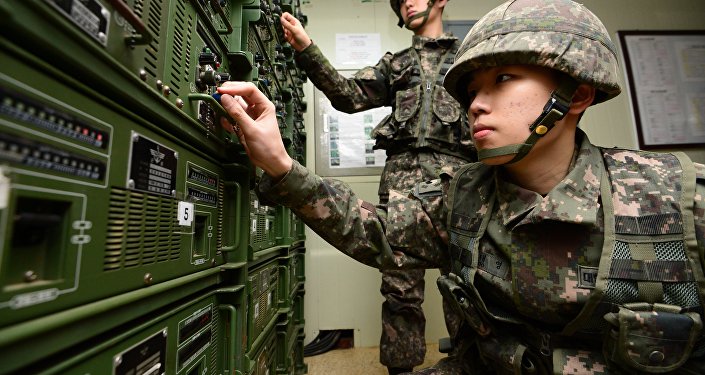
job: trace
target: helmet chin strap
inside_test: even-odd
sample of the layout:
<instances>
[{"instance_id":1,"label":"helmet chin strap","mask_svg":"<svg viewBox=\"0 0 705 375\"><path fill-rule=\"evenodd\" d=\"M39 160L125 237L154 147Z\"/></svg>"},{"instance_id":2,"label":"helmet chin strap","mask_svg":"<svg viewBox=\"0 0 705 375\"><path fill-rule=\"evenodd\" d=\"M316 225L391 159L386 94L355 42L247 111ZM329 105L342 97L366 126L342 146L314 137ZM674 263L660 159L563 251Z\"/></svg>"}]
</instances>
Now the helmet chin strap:
<instances>
[{"instance_id":1,"label":"helmet chin strap","mask_svg":"<svg viewBox=\"0 0 705 375\"><path fill-rule=\"evenodd\" d=\"M404 24L406 28L413 31L423 26L427 21L430 14L431 9L436 1L434 0L428 0L427 9L423 12L418 13L408 19ZM423 21L417 26L412 29L411 24L414 20L423 17Z\"/></svg>"},{"instance_id":2,"label":"helmet chin strap","mask_svg":"<svg viewBox=\"0 0 705 375\"><path fill-rule=\"evenodd\" d=\"M529 127L531 133L524 143L504 146L496 148L479 150L478 155L480 161L489 158L515 154L514 158L503 164L512 164L524 158L530 151L535 144L555 126L555 123L565 117L568 112L573 97L578 86L578 82L571 78L566 77L552 94L544 107L542 112L534 122Z\"/></svg>"}]
</instances>

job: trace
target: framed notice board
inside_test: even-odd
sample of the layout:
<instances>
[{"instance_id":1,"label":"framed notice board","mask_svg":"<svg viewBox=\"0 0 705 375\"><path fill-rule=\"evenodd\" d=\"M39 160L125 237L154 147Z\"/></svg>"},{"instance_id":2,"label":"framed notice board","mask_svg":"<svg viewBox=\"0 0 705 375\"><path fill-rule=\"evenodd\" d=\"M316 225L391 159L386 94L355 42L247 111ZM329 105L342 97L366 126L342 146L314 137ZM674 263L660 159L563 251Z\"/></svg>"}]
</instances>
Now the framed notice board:
<instances>
[{"instance_id":1,"label":"framed notice board","mask_svg":"<svg viewBox=\"0 0 705 375\"><path fill-rule=\"evenodd\" d=\"M624 58L626 74L640 149L677 148L698 148L705 147L705 30L663 31L617 31Z\"/></svg>"},{"instance_id":2,"label":"framed notice board","mask_svg":"<svg viewBox=\"0 0 705 375\"><path fill-rule=\"evenodd\" d=\"M378 175L382 173L386 158L386 151L373 149L375 142L371 135L372 129L391 113L391 107L382 107L351 114L344 113L335 109L325 95L314 87L315 115L314 123L316 146L316 174L327 177ZM340 71L343 75L350 76L356 71Z\"/></svg>"}]
</instances>

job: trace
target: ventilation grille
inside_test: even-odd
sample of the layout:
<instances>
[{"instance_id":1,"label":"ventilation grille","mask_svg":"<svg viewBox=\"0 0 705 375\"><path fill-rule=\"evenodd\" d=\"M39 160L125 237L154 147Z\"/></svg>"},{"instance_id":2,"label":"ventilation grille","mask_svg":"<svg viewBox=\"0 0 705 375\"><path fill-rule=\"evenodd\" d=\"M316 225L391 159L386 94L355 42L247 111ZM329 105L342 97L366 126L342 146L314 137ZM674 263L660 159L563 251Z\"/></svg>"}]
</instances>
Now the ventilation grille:
<instances>
[{"instance_id":1,"label":"ventilation grille","mask_svg":"<svg viewBox=\"0 0 705 375\"><path fill-rule=\"evenodd\" d=\"M216 323L214 323L212 328L211 353L211 375L215 375L217 373L216 370L218 368L217 361L220 356L218 349L219 349L219 345L215 344L220 342L220 335L221 329L218 329ZM219 308L212 308L212 322L219 322ZM234 343L236 338L229 338L230 342ZM235 321L232 318L231 321ZM234 359L228 359L231 361Z\"/></svg>"},{"instance_id":2,"label":"ventilation grille","mask_svg":"<svg viewBox=\"0 0 705 375\"><path fill-rule=\"evenodd\" d=\"M255 231L250 235L250 245L259 245L267 242L266 223L266 210L258 201L255 192L250 192L250 217L252 226L251 231Z\"/></svg>"},{"instance_id":3,"label":"ventilation grille","mask_svg":"<svg viewBox=\"0 0 705 375\"><path fill-rule=\"evenodd\" d=\"M259 313L255 320L255 325L258 329L258 332L265 327L268 320L269 312L267 308L268 304L267 305L269 295L267 290L260 295L258 299L259 303Z\"/></svg>"},{"instance_id":4,"label":"ventilation grille","mask_svg":"<svg viewBox=\"0 0 705 375\"><path fill-rule=\"evenodd\" d=\"M216 231L216 248L218 252L222 249L223 245L223 219L224 215L225 195L225 188L223 183L218 183L218 211Z\"/></svg>"},{"instance_id":5,"label":"ventilation grille","mask_svg":"<svg viewBox=\"0 0 705 375\"><path fill-rule=\"evenodd\" d=\"M183 83L187 86L189 79L192 31L194 28L194 20L193 15L186 12L186 7L184 1L180 0L176 5L174 15L175 24L172 45L172 65L170 82L173 93L178 96Z\"/></svg>"},{"instance_id":6,"label":"ventilation grille","mask_svg":"<svg viewBox=\"0 0 705 375\"><path fill-rule=\"evenodd\" d=\"M262 13L260 18L256 24L255 24L259 32L258 34L260 38L261 38L263 42L271 42L274 38L271 31L270 19L266 14Z\"/></svg>"},{"instance_id":7,"label":"ventilation grille","mask_svg":"<svg viewBox=\"0 0 705 375\"><path fill-rule=\"evenodd\" d=\"M259 45L257 35L257 31L253 24L251 22L250 24L247 42L247 50L253 53L258 52L259 50Z\"/></svg>"},{"instance_id":8,"label":"ventilation grille","mask_svg":"<svg viewBox=\"0 0 705 375\"><path fill-rule=\"evenodd\" d=\"M104 262L104 270L108 271L133 268L158 263L178 260L180 256L180 237L177 233L179 228L177 220L177 201L171 198L112 187L108 217L108 229Z\"/></svg>"},{"instance_id":9,"label":"ventilation grille","mask_svg":"<svg viewBox=\"0 0 705 375\"><path fill-rule=\"evenodd\" d=\"M143 14L144 2L144 0L135 0L134 3L133 9L135 14L138 18L141 18Z\"/></svg>"},{"instance_id":10,"label":"ventilation grille","mask_svg":"<svg viewBox=\"0 0 705 375\"><path fill-rule=\"evenodd\" d=\"M267 241L266 224L266 220L267 220L266 216L262 214L258 214L257 219L257 227L256 240L255 238L256 243L266 243Z\"/></svg>"},{"instance_id":11,"label":"ventilation grille","mask_svg":"<svg viewBox=\"0 0 705 375\"><path fill-rule=\"evenodd\" d=\"M222 7L224 11L227 20L231 20L230 15L230 7L233 6L237 6L235 5L234 5L229 2ZM226 45L229 45L229 38L231 34L220 34L221 38ZM226 29L225 23L221 20L220 21L220 17L216 15L216 17L218 20L218 27L222 29Z\"/></svg>"},{"instance_id":12,"label":"ventilation grille","mask_svg":"<svg viewBox=\"0 0 705 375\"><path fill-rule=\"evenodd\" d=\"M157 76L157 63L160 46L160 27L162 16L163 1L159 0L153 0L149 2L146 27L154 37L149 44L149 48L145 48L145 71L154 78ZM141 19L144 6L144 0L137 0L135 3L135 9Z\"/></svg>"}]
</instances>

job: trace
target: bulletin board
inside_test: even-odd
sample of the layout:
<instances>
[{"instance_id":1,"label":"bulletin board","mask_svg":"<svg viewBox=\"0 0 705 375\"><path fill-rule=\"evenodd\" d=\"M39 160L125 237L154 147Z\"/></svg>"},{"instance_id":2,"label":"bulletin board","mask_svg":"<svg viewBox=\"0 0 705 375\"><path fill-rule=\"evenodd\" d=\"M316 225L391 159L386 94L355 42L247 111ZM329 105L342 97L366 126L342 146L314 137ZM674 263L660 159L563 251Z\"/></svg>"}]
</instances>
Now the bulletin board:
<instances>
[{"instance_id":1,"label":"bulletin board","mask_svg":"<svg viewBox=\"0 0 705 375\"><path fill-rule=\"evenodd\" d=\"M478 20L443 20L443 27L444 31L452 33L456 37L462 42L468 33L471 28Z\"/></svg>"},{"instance_id":2,"label":"bulletin board","mask_svg":"<svg viewBox=\"0 0 705 375\"><path fill-rule=\"evenodd\" d=\"M386 157L386 151L373 149L375 142L371 135L373 128L391 113L391 107L382 107L351 114L344 113L335 109L325 95L319 90L314 88L315 114L314 124L316 145L316 174L327 177L378 175L382 173ZM351 76L356 70L340 71L344 76Z\"/></svg>"},{"instance_id":3,"label":"bulletin board","mask_svg":"<svg viewBox=\"0 0 705 375\"><path fill-rule=\"evenodd\" d=\"M671 31L640 31L617 31L624 58L624 63L640 149L679 148L705 148L705 30Z\"/></svg>"}]
</instances>

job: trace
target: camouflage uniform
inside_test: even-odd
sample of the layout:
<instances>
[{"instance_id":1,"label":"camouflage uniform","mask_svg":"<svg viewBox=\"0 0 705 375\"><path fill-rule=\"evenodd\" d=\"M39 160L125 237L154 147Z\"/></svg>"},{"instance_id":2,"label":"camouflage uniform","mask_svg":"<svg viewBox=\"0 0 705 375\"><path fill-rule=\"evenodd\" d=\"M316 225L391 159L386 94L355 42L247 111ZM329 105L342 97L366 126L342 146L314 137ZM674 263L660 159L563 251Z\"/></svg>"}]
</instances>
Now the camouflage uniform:
<instances>
[{"instance_id":1,"label":"camouflage uniform","mask_svg":"<svg viewBox=\"0 0 705 375\"><path fill-rule=\"evenodd\" d=\"M458 39L447 33L436 39L414 35L411 47L394 54L386 53L374 67L366 67L357 72L351 80L339 74L316 45L312 44L295 56L298 66L304 70L316 87L324 93L336 109L348 113L352 113L383 106L392 106L392 114L383 120L373 131L377 149L385 149L388 157L382 174L378 193L382 204L387 201L389 190L407 191L417 183L435 178L442 166L456 168L473 159L473 154L466 114L442 86L442 78L451 65L459 44ZM424 270L383 270L381 292L386 299L382 307L382 335L380 345L380 362L390 367L410 368L423 362L425 354L425 319L421 305L424 299ZM459 321L446 308L446 325L452 335Z\"/></svg>"},{"instance_id":2,"label":"camouflage uniform","mask_svg":"<svg viewBox=\"0 0 705 375\"><path fill-rule=\"evenodd\" d=\"M470 162L454 174L452 167L436 181L417 185L410 194L392 191L386 205L374 206L357 198L343 183L314 176L297 164L277 185L264 178L258 189L260 194L290 208L334 247L361 262L382 269L449 268L453 271L438 278L439 289L464 318L462 330L455 340L456 353L421 374L618 373L705 373L705 341L701 332L705 283L705 167L678 155L598 148L590 143L582 131L576 129L575 150L567 175L544 196L506 181L503 167ZM594 104L619 95L617 55L605 27L588 9L570 0L513 0L500 5L478 21L467 35L443 84L450 94L468 107L468 76L477 69L514 64L538 65L561 72L558 85L537 120L529 126L530 136L521 144L480 150L479 158L513 154L521 158L565 116L579 82L591 85L596 91Z\"/></svg>"},{"instance_id":3,"label":"camouflage uniform","mask_svg":"<svg viewBox=\"0 0 705 375\"><path fill-rule=\"evenodd\" d=\"M602 150L593 146L579 130L577 152L571 169L567 176L545 197L502 180L494 168L488 167L496 201L490 213L490 220L479 245L483 254L475 273L474 286L483 300L508 317L525 320L550 330L559 330L577 316L590 298L591 290L579 288L580 268L599 265L605 239L605 227L602 201L613 197L604 197L598 186L605 177ZM450 267L453 253L449 226L449 207L453 207L452 197L460 194L464 186L458 186L449 196L452 172L442 174L436 182L417 186L410 195L391 191L388 205L375 206L361 200L343 183L315 176L296 163L291 171L274 186L266 177L257 189L264 197L291 208L310 227L339 250L365 264L382 269ZM514 373L505 370L497 359L487 357L488 352L507 360L517 354L517 347L526 347L528 352L539 353L542 348L522 328L497 320L491 320L494 334L483 337L474 330L466 328L456 342L459 353L418 374L462 374ZM576 334L570 351L564 350L566 362L542 362L536 373L620 373L612 364L607 364L601 354L602 336L583 337ZM696 164L697 178L693 202L694 244L700 258L705 257L705 166ZM651 168L655 165L640 165L640 153L629 151L632 156L625 165L630 169ZM638 191L647 203L659 203L658 198ZM501 350L510 347L504 340L515 341L514 351L502 354ZM624 206L633 208L639 197L630 197ZM702 262L695 262L693 272L703 274ZM664 164L659 173L678 169ZM704 355L700 344L698 355ZM658 211L658 204L650 209ZM696 365L692 360L686 366ZM697 286L702 293L703 284Z\"/></svg>"}]
</instances>

